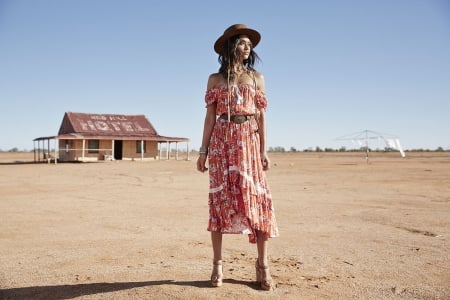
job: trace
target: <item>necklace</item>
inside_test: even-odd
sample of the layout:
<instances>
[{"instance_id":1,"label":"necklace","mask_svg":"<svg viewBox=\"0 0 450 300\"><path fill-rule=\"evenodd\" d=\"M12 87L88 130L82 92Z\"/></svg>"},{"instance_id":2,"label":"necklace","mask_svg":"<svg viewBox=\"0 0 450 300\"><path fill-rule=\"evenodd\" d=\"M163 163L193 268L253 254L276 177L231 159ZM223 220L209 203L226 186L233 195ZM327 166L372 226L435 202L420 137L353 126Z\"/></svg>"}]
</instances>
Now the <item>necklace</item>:
<instances>
[{"instance_id":1,"label":"necklace","mask_svg":"<svg viewBox=\"0 0 450 300\"><path fill-rule=\"evenodd\" d=\"M241 70L237 72L237 71L232 72L230 78L230 83L233 85L237 84L238 85L248 83L246 84L250 84L253 82L252 79L252 71L251 71L247 69L241 69Z\"/></svg>"}]
</instances>

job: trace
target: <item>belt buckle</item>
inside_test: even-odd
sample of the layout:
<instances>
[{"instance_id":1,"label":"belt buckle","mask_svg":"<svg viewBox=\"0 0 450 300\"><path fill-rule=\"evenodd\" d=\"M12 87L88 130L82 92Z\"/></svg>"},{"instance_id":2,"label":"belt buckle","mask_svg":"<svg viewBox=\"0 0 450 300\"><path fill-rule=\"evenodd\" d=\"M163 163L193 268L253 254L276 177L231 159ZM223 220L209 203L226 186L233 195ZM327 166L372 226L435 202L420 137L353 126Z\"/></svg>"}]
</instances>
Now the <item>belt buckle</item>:
<instances>
[{"instance_id":1,"label":"belt buckle","mask_svg":"<svg viewBox=\"0 0 450 300\"><path fill-rule=\"evenodd\" d=\"M234 120L233 121L238 124L245 123L243 122L247 121L247 116L241 115L236 115L238 116L234 116Z\"/></svg>"}]
</instances>

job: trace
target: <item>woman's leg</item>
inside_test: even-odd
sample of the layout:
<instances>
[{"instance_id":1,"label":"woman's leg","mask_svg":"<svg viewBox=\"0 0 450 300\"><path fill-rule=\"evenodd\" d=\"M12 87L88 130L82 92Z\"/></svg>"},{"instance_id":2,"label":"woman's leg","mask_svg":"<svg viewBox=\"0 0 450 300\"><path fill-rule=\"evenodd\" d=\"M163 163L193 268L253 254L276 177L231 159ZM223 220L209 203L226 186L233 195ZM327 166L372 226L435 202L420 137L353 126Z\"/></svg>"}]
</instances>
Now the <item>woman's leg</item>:
<instances>
[{"instance_id":1,"label":"woman's leg","mask_svg":"<svg viewBox=\"0 0 450 300\"><path fill-rule=\"evenodd\" d=\"M223 277L222 254L222 233L220 232L211 232L211 236L213 251L213 268L211 276L211 282L212 286L217 287L221 286L223 281Z\"/></svg>"},{"instance_id":2,"label":"woman's leg","mask_svg":"<svg viewBox=\"0 0 450 300\"><path fill-rule=\"evenodd\" d=\"M272 278L270 274L268 264L269 266L268 255L268 235L260 231L256 231L257 237L257 243L258 259L256 262L256 267L257 281L261 283L261 288L265 290L269 290L273 288Z\"/></svg>"},{"instance_id":3,"label":"woman's leg","mask_svg":"<svg viewBox=\"0 0 450 300\"><path fill-rule=\"evenodd\" d=\"M268 239L267 235L260 231L256 231L257 239L257 240L258 262L260 266L268 266Z\"/></svg>"},{"instance_id":4,"label":"woman's leg","mask_svg":"<svg viewBox=\"0 0 450 300\"><path fill-rule=\"evenodd\" d=\"M222 259L222 233L220 232L216 232L212 231L211 233L211 237L213 250L213 260L214 262L223 260Z\"/></svg>"}]
</instances>

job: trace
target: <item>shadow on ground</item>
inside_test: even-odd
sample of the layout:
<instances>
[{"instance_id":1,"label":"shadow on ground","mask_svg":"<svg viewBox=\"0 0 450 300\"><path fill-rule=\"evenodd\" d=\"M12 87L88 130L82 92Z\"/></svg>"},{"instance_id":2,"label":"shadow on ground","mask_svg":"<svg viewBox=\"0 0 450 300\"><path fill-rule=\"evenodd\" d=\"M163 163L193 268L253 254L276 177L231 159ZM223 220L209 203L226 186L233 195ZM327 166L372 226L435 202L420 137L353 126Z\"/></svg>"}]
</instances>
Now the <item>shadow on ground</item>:
<instances>
[{"instance_id":1,"label":"shadow on ground","mask_svg":"<svg viewBox=\"0 0 450 300\"><path fill-rule=\"evenodd\" d=\"M113 292L136 288L145 287L165 285L188 286L199 288L211 288L210 281L185 281L162 280L158 281L126 282L102 283L94 283L67 285L38 286L4 289L0 290L0 300L15 299L44 299L48 300L59 299L70 299L83 296ZM255 289L255 285L250 282L234 280L224 280L224 283L245 285Z\"/></svg>"}]
</instances>

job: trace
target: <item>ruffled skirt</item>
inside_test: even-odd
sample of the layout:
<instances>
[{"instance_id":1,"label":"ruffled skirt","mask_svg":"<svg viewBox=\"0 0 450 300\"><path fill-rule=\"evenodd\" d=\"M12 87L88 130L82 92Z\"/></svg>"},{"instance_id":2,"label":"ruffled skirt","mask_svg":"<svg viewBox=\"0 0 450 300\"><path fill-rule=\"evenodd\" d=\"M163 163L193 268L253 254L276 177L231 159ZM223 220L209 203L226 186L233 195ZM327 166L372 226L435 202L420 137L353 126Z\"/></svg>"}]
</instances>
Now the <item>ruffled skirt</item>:
<instances>
[{"instance_id":1,"label":"ruffled skirt","mask_svg":"<svg viewBox=\"0 0 450 300\"><path fill-rule=\"evenodd\" d=\"M209 201L209 217L208 230L223 233L233 233L248 234L250 243L256 243L257 238L256 231L260 231L268 237L275 237L279 235L271 194L261 162L259 136L255 129L255 121L251 120L240 124L233 123L226 120L218 119L215 125L211 138L209 148L209 176L210 180Z\"/></svg>"}]
</instances>

